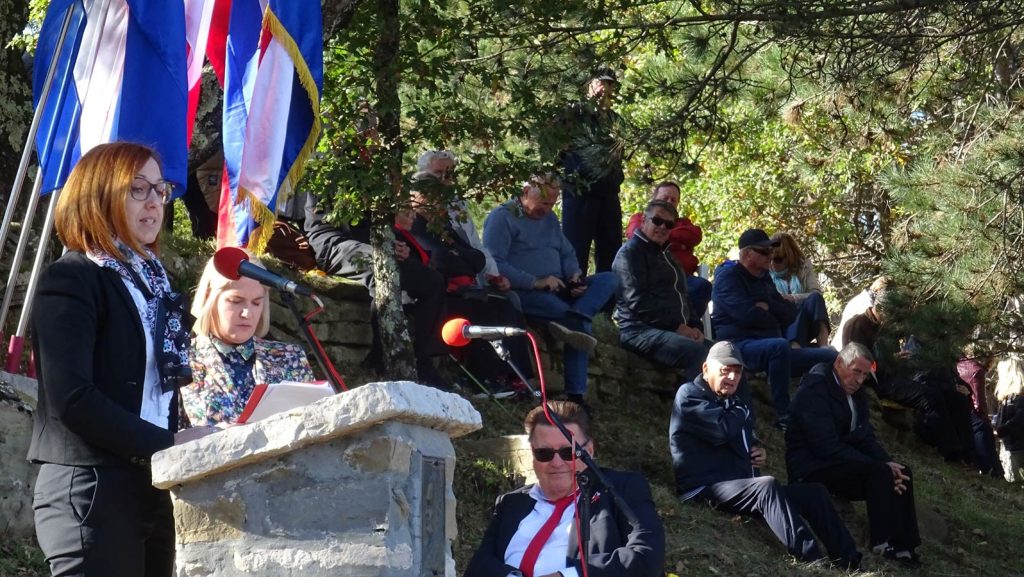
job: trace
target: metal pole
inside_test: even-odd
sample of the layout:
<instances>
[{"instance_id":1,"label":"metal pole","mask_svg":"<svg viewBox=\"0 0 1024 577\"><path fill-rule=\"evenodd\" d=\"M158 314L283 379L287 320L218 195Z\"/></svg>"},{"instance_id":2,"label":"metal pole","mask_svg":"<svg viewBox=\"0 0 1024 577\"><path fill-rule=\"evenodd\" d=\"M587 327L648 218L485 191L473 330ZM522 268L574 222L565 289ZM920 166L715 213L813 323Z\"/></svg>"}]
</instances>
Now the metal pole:
<instances>
[{"instance_id":1,"label":"metal pole","mask_svg":"<svg viewBox=\"0 0 1024 577\"><path fill-rule=\"evenodd\" d=\"M34 294L46 254L51 234L52 234L55 210L60 193L59 190L52 193L45 221L39 239L39 245L33 265L30 281L26 290L25 298L15 338L23 338L27 332Z\"/></svg>"},{"instance_id":2,"label":"metal pole","mask_svg":"<svg viewBox=\"0 0 1024 577\"><path fill-rule=\"evenodd\" d=\"M40 196L39 194L42 184L41 170L38 170L36 179L30 199L26 210L22 228L11 265L7 286L0 309L0 333L6 325L7 317L14 294L17 279L31 233L31 224L33 220Z\"/></svg>"},{"instance_id":3,"label":"metal pole","mask_svg":"<svg viewBox=\"0 0 1024 577\"><path fill-rule=\"evenodd\" d=\"M67 9L54 52L54 56L50 63L28 133L18 169L0 228L0 256L2 256L4 245L6 241L23 185L41 120L42 113L47 102L59 60L58 56L62 50L73 15L74 5L70 4ZM8 284L7 292L13 291L13 285Z\"/></svg>"}]
</instances>

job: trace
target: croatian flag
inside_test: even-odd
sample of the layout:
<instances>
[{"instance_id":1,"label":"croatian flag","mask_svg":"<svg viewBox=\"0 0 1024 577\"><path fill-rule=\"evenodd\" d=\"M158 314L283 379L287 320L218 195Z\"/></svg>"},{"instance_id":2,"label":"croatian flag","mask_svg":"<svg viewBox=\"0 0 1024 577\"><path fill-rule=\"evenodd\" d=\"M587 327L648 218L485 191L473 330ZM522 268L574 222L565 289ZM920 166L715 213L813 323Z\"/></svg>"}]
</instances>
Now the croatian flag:
<instances>
[{"instance_id":1,"label":"croatian flag","mask_svg":"<svg viewBox=\"0 0 1024 577\"><path fill-rule=\"evenodd\" d=\"M43 178L43 192L50 192L63 186L70 171L81 155L98 144L116 141L130 141L154 147L162 160L164 179L177 183L181 192L187 180L187 150L188 146L187 107L186 35L183 3L164 0L52 0L39 35L33 74L34 104L38 106L46 75L52 61L57 60L56 72L46 105L41 114L36 146ZM65 41L59 54L55 53L62 27L69 13L70 18Z\"/></svg>"},{"instance_id":2,"label":"croatian flag","mask_svg":"<svg viewBox=\"0 0 1024 577\"><path fill-rule=\"evenodd\" d=\"M223 140L226 174L220 204L218 228L218 246L247 246L256 253L262 252L272 232L277 202L288 196L298 181L320 134L320 100L323 84L323 50L320 0L232 0L224 54L224 87ZM215 29L219 28L215 12L208 55L212 56Z\"/></svg>"}]
</instances>

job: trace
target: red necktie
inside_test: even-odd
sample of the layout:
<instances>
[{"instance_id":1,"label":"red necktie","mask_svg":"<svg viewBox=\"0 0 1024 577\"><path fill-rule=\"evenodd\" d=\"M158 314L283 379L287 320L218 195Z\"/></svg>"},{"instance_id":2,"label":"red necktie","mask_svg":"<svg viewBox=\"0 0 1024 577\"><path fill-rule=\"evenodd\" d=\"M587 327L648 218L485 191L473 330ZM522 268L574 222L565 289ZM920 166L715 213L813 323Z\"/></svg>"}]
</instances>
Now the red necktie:
<instances>
[{"instance_id":1,"label":"red necktie","mask_svg":"<svg viewBox=\"0 0 1024 577\"><path fill-rule=\"evenodd\" d=\"M545 523L535 535L529 544L520 563L520 571L527 577L533 577L534 569L537 560L541 551L556 527L569 504L573 502L576 496L575 491L573 493L553 502L555 506L554 510Z\"/></svg>"}]
</instances>

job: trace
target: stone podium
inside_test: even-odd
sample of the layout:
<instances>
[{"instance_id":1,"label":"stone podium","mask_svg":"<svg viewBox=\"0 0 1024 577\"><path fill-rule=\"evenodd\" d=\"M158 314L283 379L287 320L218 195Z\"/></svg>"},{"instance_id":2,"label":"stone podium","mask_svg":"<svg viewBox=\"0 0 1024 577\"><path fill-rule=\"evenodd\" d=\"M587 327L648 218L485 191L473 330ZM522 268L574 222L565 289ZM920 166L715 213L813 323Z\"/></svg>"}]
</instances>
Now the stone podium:
<instances>
[{"instance_id":1,"label":"stone podium","mask_svg":"<svg viewBox=\"0 0 1024 577\"><path fill-rule=\"evenodd\" d=\"M388 577L455 576L450 544L456 535L455 499L452 489L455 455L450 439L481 428L481 417L468 401L458 396L409 382L371 383L255 423L231 427L210 436L157 453L152 460L153 484L172 492L177 539L176 576L181 577L217 576L359 576Z\"/></svg>"}]
</instances>

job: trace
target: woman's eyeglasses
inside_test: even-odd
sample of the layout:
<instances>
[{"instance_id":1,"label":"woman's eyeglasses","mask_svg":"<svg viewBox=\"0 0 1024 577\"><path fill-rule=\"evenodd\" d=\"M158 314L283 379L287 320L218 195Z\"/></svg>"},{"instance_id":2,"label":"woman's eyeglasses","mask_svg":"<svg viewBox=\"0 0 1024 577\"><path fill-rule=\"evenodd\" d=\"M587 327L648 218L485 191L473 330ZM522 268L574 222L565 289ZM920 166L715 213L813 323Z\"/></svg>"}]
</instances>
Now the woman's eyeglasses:
<instances>
[{"instance_id":1,"label":"woman's eyeglasses","mask_svg":"<svg viewBox=\"0 0 1024 577\"><path fill-rule=\"evenodd\" d=\"M772 263L775 264L781 264L784 262L784 258L779 256L776 256L772 258Z\"/></svg>"},{"instance_id":2,"label":"woman's eyeglasses","mask_svg":"<svg viewBox=\"0 0 1024 577\"><path fill-rule=\"evenodd\" d=\"M568 446L557 449L547 448L531 448L534 457L537 461L546 463L552 461L556 454L560 457L562 461L567 462L571 461L574 457L573 446ZM588 441L578 444L581 448L590 442Z\"/></svg>"},{"instance_id":3,"label":"woman's eyeglasses","mask_svg":"<svg viewBox=\"0 0 1024 577\"><path fill-rule=\"evenodd\" d=\"M155 192L162 204L166 204L170 202L174 187L172 183L165 181L161 181L153 183L142 177L138 176L134 178L130 191L130 195L134 200L142 202L147 201L151 194Z\"/></svg>"}]
</instances>

